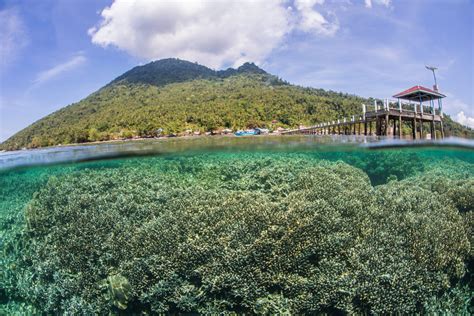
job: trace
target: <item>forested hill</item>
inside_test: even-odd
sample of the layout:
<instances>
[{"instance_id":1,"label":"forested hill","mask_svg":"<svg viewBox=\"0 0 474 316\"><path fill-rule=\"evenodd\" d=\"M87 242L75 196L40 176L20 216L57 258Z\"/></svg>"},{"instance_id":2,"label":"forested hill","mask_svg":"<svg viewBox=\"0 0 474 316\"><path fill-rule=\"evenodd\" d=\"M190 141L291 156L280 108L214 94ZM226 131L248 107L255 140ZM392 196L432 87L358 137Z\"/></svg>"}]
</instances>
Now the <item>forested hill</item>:
<instances>
[{"instance_id":1,"label":"forested hill","mask_svg":"<svg viewBox=\"0 0 474 316\"><path fill-rule=\"evenodd\" d=\"M241 129L260 126L274 129L278 127L295 127L300 124L309 125L319 122L333 120L338 117L361 113L361 103L371 101L357 96L318 89L300 87L292 85L268 73L251 63L247 63L238 68L216 71L195 63L176 59L164 59L134 68L120 76L104 87L79 102L63 108L43 118L17 133L0 145L0 149L30 148L55 145L135 137L148 137L157 135L157 130L161 129L163 134L181 134L187 131L211 131L223 128ZM448 118L445 125L446 134L469 137L474 137L473 132L452 121Z\"/></svg>"}]
</instances>

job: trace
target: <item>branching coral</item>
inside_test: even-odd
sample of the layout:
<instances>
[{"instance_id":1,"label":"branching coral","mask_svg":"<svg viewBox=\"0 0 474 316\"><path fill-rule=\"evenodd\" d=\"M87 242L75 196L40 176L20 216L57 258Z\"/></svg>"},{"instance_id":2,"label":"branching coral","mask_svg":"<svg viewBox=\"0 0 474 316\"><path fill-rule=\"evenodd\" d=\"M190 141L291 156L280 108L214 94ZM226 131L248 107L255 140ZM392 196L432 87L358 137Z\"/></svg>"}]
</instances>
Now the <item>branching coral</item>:
<instances>
[{"instance_id":1,"label":"branching coral","mask_svg":"<svg viewBox=\"0 0 474 316\"><path fill-rule=\"evenodd\" d=\"M463 176L448 177L440 174L440 166L421 166L441 180L434 181L413 169L399 177L407 179L373 187L369 176L362 170L340 161L330 162L310 155L238 154L202 155L195 157L134 159L123 161L114 168L83 169L53 178L33 197L26 210L27 227L22 235L23 247L17 275L18 295L46 312L55 313L187 313L220 313L231 312L269 314L274 313L413 313L427 311L439 295L457 298L456 293L450 295L451 282L459 281L465 274L465 263L470 257L469 225L472 211L472 174L464 172Z\"/></svg>"}]
</instances>

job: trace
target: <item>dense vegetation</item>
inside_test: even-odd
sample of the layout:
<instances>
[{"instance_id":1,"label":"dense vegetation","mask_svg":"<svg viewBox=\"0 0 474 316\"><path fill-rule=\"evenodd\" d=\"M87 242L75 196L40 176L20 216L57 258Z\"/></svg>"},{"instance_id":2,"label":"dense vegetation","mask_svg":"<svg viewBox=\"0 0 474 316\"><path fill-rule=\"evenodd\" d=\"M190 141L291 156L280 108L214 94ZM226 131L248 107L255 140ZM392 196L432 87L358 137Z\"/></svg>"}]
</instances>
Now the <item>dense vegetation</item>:
<instances>
[{"instance_id":1,"label":"dense vegetation","mask_svg":"<svg viewBox=\"0 0 474 316\"><path fill-rule=\"evenodd\" d=\"M257 127L266 127L273 129L280 127L295 127L300 124L308 125L360 113L362 103L371 101L352 95L290 85L252 64L245 64L237 69L229 69L222 71L215 71L203 66L180 60L166 59L132 69L80 102L68 106L47 116L21 131L0 145L4 149L16 149L24 147L36 147L124 138L157 136L161 128L163 134L179 134L189 130L205 132L226 128L238 129ZM445 124L446 134L468 137L474 137L474 132L462 127L448 118Z\"/></svg>"},{"instance_id":2,"label":"dense vegetation","mask_svg":"<svg viewBox=\"0 0 474 316\"><path fill-rule=\"evenodd\" d=\"M170 58L152 62L146 65L136 67L113 80L110 84L147 84L157 86L163 86L167 84L189 81L197 79L209 79L226 78L234 75L243 74L259 74L267 75L269 74L252 63L246 63L236 69L230 68L226 70L216 71L201 65L182 60Z\"/></svg>"},{"instance_id":3,"label":"dense vegetation","mask_svg":"<svg viewBox=\"0 0 474 316\"><path fill-rule=\"evenodd\" d=\"M39 177L37 169L30 171L42 183L26 206L25 220L7 240L3 260L8 267L0 280L4 297L23 302L23 311L35 312L35 307L52 314L158 313L178 313L195 312L211 314L234 312L263 314L367 313L379 314L396 313L469 313L471 271L466 274L466 267L472 267L474 174L471 156L466 162L454 159L434 161L409 152L378 152L357 154L329 153L290 154L274 153L209 154L192 157L145 158L95 163L65 168L65 175L52 168ZM12 172L1 177L0 191L6 203L12 199L12 182L23 182L22 174ZM7 229L16 220L11 218L2 222ZM18 306L5 305L6 311Z\"/></svg>"},{"instance_id":4,"label":"dense vegetation","mask_svg":"<svg viewBox=\"0 0 474 316\"><path fill-rule=\"evenodd\" d=\"M28 144L33 147L91 141L122 137L156 135L157 128L163 128L165 134L182 132L188 129L209 131L222 127L236 128L258 126L270 126L272 120L279 120L277 125L292 126L300 123L313 124L317 117L327 119L336 115L345 109L355 109L359 107L360 99L343 95L337 97L323 94L317 91L284 85L273 86L266 75L248 75L246 76L235 76L225 79L191 81L159 87L148 85L112 85L103 89L77 104L62 109L32 125L7 141L4 145L16 147L20 144Z\"/></svg>"}]
</instances>

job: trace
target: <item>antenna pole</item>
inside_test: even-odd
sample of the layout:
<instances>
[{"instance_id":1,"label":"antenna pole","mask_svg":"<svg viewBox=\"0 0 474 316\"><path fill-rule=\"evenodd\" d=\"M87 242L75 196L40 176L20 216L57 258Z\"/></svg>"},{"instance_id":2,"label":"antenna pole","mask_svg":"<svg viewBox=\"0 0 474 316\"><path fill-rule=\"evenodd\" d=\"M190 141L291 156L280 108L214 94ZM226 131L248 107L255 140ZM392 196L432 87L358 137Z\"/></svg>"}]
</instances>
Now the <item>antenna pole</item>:
<instances>
[{"instance_id":1,"label":"antenna pole","mask_svg":"<svg viewBox=\"0 0 474 316\"><path fill-rule=\"evenodd\" d=\"M437 88L438 84L437 86L437 81L435 73L435 69L432 70L433 73L435 85Z\"/></svg>"},{"instance_id":2,"label":"antenna pole","mask_svg":"<svg viewBox=\"0 0 474 316\"><path fill-rule=\"evenodd\" d=\"M433 66L425 66L426 68L427 69L432 71L434 79L435 84L434 86L434 90L437 91L438 91L437 78L436 80L435 70L439 69L438 68Z\"/></svg>"}]
</instances>

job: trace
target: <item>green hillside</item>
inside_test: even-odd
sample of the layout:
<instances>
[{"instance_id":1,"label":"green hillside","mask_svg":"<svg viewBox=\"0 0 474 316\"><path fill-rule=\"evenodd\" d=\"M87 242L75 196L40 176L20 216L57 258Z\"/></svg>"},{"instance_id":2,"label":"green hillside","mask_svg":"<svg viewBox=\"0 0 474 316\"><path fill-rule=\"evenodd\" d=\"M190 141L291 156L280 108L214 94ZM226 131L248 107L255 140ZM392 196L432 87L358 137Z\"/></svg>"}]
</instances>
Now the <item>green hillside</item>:
<instances>
[{"instance_id":1,"label":"green hillside","mask_svg":"<svg viewBox=\"0 0 474 316\"><path fill-rule=\"evenodd\" d=\"M164 134L179 134L189 130L209 131L225 128L239 129L259 126L271 128L284 127L295 127L300 124L307 125L330 120L343 116L360 113L362 103L371 101L357 96L318 89L306 88L291 85L250 63L245 64L237 69L230 68L222 71L215 71L197 64L177 59L165 59L134 68L120 76L104 87L81 101L63 108L41 119L16 134L0 145L2 149L32 148L55 145L136 137L156 137L158 129L162 129ZM468 137L474 137L474 132L463 127L447 118L446 123L446 134Z\"/></svg>"}]
</instances>

